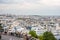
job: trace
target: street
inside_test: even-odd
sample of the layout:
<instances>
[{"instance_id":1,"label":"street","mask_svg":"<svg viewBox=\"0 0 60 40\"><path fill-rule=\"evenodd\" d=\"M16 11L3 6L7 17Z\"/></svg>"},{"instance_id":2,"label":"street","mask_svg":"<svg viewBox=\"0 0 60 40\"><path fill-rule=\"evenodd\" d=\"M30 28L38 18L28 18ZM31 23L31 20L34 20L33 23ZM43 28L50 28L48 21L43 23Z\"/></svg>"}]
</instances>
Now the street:
<instances>
[{"instance_id":1,"label":"street","mask_svg":"<svg viewBox=\"0 0 60 40\"><path fill-rule=\"evenodd\" d=\"M0 40L23 40L23 38L21 38L13 36L6 35L2 35L2 39Z\"/></svg>"}]
</instances>

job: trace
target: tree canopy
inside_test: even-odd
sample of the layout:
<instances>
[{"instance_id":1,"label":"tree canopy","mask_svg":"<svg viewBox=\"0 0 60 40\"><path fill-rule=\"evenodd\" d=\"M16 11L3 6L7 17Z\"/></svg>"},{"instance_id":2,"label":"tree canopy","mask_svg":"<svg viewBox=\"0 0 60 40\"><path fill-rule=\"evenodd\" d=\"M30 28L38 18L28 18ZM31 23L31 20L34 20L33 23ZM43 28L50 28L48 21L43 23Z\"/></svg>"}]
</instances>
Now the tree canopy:
<instances>
[{"instance_id":1,"label":"tree canopy","mask_svg":"<svg viewBox=\"0 0 60 40\"><path fill-rule=\"evenodd\" d=\"M0 24L0 31L2 28L2 24Z\"/></svg>"},{"instance_id":2,"label":"tree canopy","mask_svg":"<svg viewBox=\"0 0 60 40\"><path fill-rule=\"evenodd\" d=\"M30 36L37 38L37 35L35 31L33 30L32 30L28 33L32 35Z\"/></svg>"},{"instance_id":3,"label":"tree canopy","mask_svg":"<svg viewBox=\"0 0 60 40\"><path fill-rule=\"evenodd\" d=\"M0 32L4 31L3 30L2 24L0 22Z\"/></svg>"},{"instance_id":4,"label":"tree canopy","mask_svg":"<svg viewBox=\"0 0 60 40\"><path fill-rule=\"evenodd\" d=\"M43 33L43 40L56 40L56 39L52 33L47 31Z\"/></svg>"}]
</instances>

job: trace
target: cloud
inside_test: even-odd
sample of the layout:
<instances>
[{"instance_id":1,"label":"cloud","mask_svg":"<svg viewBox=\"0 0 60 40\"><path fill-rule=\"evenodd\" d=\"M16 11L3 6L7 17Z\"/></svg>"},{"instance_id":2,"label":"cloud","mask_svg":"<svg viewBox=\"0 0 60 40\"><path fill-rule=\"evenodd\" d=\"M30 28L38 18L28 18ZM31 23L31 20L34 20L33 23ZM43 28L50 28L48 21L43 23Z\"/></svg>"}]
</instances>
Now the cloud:
<instances>
[{"instance_id":1,"label":"cloud","mask_svg":"<svg viewBox=\"0 0 60 40\"><path fill-rule=\"evenodd\" d=\"M31 8L39 8L43 7L41 8L50 7L58 7L59 6L60 8L60 0L0 0L0 6L2 2L2 4L3 4L7 7L8 6L9 8L9 6L13 8L14 6L18 8L22 7L23 9L24 7L29 9L29 8L33 9ZM5 3L6 3L7 4L5 4Z\"/></svg>"},{"instance_id":2,"label":"cloud","mask_svg":"<svg viewBox=\"0 0 60 40\"><path fill-rule=\"evenodd\" d=\"M48 6L60 6L60 0L40 0L42 1L38 1L38 3L41 3Z\"/></svg>"},{"instance_id":3,"label":"cloud","mask_svg":"<svg viewBox=\"0 0 60 40\"><path fill-rule=\"evenodd\" d=\"M47 13L52 13L52 14L56 13L60 13L59 10L60 12L60 0L0 0L0 12L1 14L4 10L4 13L21 13L25 14L23 13L31 14L29 13L33 14L31 13L40 14L38 13L42 14L41 13L43 14L44 12ZM12 11L11 12L11 10L12 10Z\"/></svg>"},{"instance_id":4,"label":"cloud","mask_svg":"<svg viewBox=\"0 0 60 40\"><path fill-rule=\"evenodd\" d=\"M22 3L24 1L22 0L0 0L0 3L12 4L13 3Z\"/></svg>"}]
</instances>

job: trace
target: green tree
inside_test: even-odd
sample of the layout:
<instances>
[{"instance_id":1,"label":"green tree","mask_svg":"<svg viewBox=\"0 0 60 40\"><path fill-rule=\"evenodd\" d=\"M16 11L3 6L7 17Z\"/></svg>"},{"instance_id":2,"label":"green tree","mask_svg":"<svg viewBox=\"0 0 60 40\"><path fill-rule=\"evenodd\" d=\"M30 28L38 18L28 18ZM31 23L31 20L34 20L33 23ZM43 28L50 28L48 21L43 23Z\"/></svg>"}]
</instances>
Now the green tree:
<instances>
[{"instance_id":1,"label":"green tree","mask_svg":"<svg viewBox=\"0 0 60 40\"><path fill-rule=\"evenodd\" d=\"M38 36L39 40L57 40L51 32L47 32L47 31L43 33L43 35Z\"/></svg>"},{"instance_id":2,"label":"green tree","mask_svg":"<svg viewBox=\"0 0 60 40\"><path fill-rule=\"evenodd\" d=\"M56 40L56 39L52 33L50 32L46 32L44 33L43 34L43 40Z\"/></svg>"},{"instance_id":3,"label":"green tree","mask_svg":"<svg viewBox=\"0 0 60 40\"><path fill-rule=\"evenodd\" d=\"M2 24L0 24L0 31L2 28Z\"/></svg>"},{"instance_id":4,"label":"green tree","mask_svg":"<svg viewBox=\"0 0 60 40\"><path fill-rule=\"evenodd\" d=\"M0 22L0 32L4 31L3 30L2 24Z\"/></svg>"},{"instance_id":5,"label":"green tree","mask_svg":"<svg viewBox=\"0 0 60 40\"><path fill-rule=\"evenodd\" d=\"M33 30L32 30L28 33L32 35L30 36L37 38L37 35L35 31Z\"/></svg>"},{"instance_id":6,"label":"green tree","mask_svg":"<svg viewBox=\"0 0 60 40\"><path fill-rule=\"evenodd\" d=\"M41 36L38 36L39 40L43 40L43 35L39 35Z\"/></svg>"}]
</instances>

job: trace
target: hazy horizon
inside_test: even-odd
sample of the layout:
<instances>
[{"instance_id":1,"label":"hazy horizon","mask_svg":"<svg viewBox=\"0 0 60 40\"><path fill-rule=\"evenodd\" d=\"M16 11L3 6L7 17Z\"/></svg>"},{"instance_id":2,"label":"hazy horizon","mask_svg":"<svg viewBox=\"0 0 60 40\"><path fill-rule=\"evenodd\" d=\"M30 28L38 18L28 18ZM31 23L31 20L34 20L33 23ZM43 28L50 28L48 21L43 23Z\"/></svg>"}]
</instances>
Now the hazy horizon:
<instances>
[{"instance_id":1,"label":"hazy horizon","mask_svg":"<svg viewBox=\"0 0 60 40\"><path fill-rule=\"evenodd\" d=\"M48 16L60 16L60 0L0 0L0 14L9 14L22 15L35 15Z\"/></svg>"}]
</instances>

